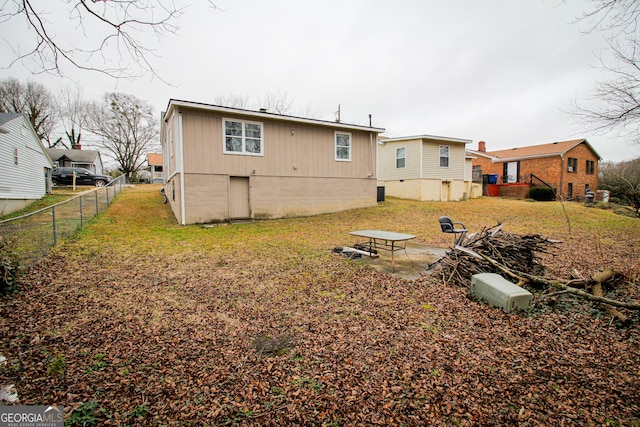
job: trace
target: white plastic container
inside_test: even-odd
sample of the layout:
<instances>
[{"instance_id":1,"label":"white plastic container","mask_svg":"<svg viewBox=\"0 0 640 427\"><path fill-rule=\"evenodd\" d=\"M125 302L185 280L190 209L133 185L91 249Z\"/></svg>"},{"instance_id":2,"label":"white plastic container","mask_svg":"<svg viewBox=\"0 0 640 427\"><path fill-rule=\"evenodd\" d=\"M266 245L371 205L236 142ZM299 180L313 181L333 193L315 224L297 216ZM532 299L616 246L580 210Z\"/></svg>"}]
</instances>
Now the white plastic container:
<instances>
[{"instance_id":1,"label":"white plastic container","mask_svg":"<svg viewBox=\"0 0 640 427\"><path fill-rule=\"evenodd\" d=\"M501 308L507 313L516 309L520 309L524 310L530 307L531 302L533 295L528 291L505 279L499 275L494 273L481 273L472 275L470 293L475 296L486 301L493 306Z\"/></svg>"}]
</instances>

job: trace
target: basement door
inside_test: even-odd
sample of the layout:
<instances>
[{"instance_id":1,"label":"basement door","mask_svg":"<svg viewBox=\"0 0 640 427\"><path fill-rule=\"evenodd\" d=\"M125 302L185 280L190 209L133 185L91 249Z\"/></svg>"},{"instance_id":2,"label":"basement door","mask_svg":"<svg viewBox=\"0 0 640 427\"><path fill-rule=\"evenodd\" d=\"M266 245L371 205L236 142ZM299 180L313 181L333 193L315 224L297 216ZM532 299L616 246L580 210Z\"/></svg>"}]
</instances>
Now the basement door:
<instances>
[{"instance_id":1,"label":"basement door","mask_svg":"<svg viewBox=\"0 0 640 427\"><path fill-rule=\"evenodd\" d=\"M229 215L231 220L232 219L250 218L249 189L249 177L230 177Z\"/></svg>"}]
</instances>

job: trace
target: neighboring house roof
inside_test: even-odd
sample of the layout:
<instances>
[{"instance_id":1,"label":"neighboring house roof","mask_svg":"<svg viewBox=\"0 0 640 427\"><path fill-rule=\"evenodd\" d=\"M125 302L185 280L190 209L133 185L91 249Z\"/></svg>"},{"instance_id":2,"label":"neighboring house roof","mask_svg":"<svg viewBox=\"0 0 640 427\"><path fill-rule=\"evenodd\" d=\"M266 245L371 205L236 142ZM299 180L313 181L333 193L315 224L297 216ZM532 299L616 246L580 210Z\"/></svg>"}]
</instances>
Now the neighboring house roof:
<instances>
[{"instance_id":1,"label":"neighboring house roof","mask_svg":"<svg viewBox=\"0 0 640 427\"><path fill-rule=\"evenodd\" d=\"M163 165L163 158L162 154L154 153L148 153L147 156L147 162L149 166L156 165Z\"/></svg>"},{"instance_id":2,"label":"neighboring house roof","mask_svg":"<svg viewBox=\"0 0 640 427\"><path fill-rule=\"evenodd\" d=\"M73 162L86 163L94 163L100 156L99 151L91 150L56 149L52 148L48 148L46 151L53 160L54 162L59 160L65 157Z\"/></svg>"},{"instance_id":3,"label":"neighboring house roof","mask_svg":"<svg viewBox=\"0 0 640 427\"><path fill-rule=\"evenodd\" d=\"M24 114L20 113L0 113L0 126L2 126L18 117L22 116Z\"/></svg>"},{"instance_id":4,"label":"neighboring house roof","mask_svg":"<svg viewBox=\"0 0 640 427\"><path fill-rule=\"evenodd\" d=\"M53 161L48 153L45 148L41 140L38 136L33 126L28 118L27 114L21 113L0 113L0 133L5 134L10 133L8 129L4 128L3 126L14 120L18 118L24 117L25 124L30 130L35 140L37 140L39 145L49 164L53 167Z\"/></svg>"},{"instance_id":5,"label":"neighboring house roof","mask_svg":"<svg viewBox=\"0 0 640 427\"><path fill-rule=\"evenodd\" d=\"M379 142L383 144L387 142L405 141L410 140L423 139L427 139L458 143L468 144L472 142L472 140L456 138L440 136L428 135L424 134L422 135L408 136L391 138L385 137L380 137Z\"/></svg>"},{"instance_id":6,"label":"neighboring house roof","mask_svg":"<svg viewBox=\"0 0 640 427\"><path fill-rule=\"evenodd\" d=\"M22 113L0 113L0 133L5 134L9 133L8 129L2 127L2 126L15 119L23 115Z\"/></svg>"},{"instance_id":7,"label":"neighboring house roof","mask_svg":"<svg viewBox=\"0 0 640 427\"><path fill-rule=\"evenodd\" d=\"M232 114L240 114L256 118L258 118L294 122L325 126L336 128L358 130L371 131L379 133L384 132L385 128L380 128L336 122L278 114L265 111L258 111L235 108L189 101L170 99L166 112L162 115L165 120L171 113L174 108L179 107L193 108Z\"/></svg>"},{"instance_id":8,"label":"neighboring house roof","mask_svg":"<svg viewBox=\"0 0 640 427\"><path fill-rule=\"evenodd\" d=\"M510 149L482 152L480 151L466 150L474 155L491 158L493 162L498 162L511 161L534 158L561 156L582 143L586 144L598 159L601 160L601 157L589 143L586 139L582 139L570 140L530 146L518 147Z\"/></svg>"}]
</instances>

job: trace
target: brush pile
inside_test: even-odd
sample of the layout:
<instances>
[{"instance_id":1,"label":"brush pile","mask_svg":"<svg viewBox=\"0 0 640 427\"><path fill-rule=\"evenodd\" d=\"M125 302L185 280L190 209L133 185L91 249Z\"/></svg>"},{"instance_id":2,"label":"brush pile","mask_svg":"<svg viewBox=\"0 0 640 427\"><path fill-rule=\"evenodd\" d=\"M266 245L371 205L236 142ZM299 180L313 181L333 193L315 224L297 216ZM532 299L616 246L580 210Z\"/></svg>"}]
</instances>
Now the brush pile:
<instances>
[{"instance_id":1,"label":"brush pile","mask_svg":"<svg viewBox=\"0 0 640 427\"><path fill-rule=\"evenodd\" d=\"M469 235L452 250L448 252L446 257L441 260L441 273L446 283L462 287L469 287L471 276L480 273L496 273L504 275L497 267L476 254L481 254L490 258L512 270L529 274L543 276L545 268L537 259L536 254L544 253L553 254L550 250L552 245L558 242L536 235L519 235L506 232L501 230L503 225L499 224L493 227Z\"/></svg>"}]
</instances>

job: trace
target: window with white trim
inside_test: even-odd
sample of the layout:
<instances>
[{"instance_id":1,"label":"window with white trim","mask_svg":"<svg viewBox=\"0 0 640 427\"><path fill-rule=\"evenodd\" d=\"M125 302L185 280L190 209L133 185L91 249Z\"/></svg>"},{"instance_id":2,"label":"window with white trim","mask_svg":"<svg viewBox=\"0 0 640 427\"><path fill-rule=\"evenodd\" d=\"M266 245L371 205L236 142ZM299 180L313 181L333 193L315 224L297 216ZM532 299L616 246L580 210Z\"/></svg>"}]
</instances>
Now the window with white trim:
<instances>
[{"instance_id":1,"label":"window with white trim","mask_svg":"<svg viewBox=\"0 0 640 427\"><path fill-rule=\"evenodd\" d=\"M233 119L223 119L223 134L224 145L223 149L224 153L231 154L258 155L263 155L263 124L259 122L252 122Z\"/></svg>"},{"instance_id":2,"label":"window with white trim","mask_svg":"<svg viewBox=\"0 0 640 427\"><path fill-rule=\"evenodd\" d=\"M16 146L14 149L14 165L18 165L18 149Z\"/></svg>"},{"instance_id":3,"label":"window with white trim","mask_svg":"<svg viewBox=\"0 0 640 427\"><path fill-rule=\"evenodd\" d=\"M170 158L173 157L174 149L174 141L173 128L172 123L167 124L166 132L167 144Z\"/></svg>"},{"instance_id":4,"label":"window with white trim","mask_svg":"<svg viewBox=\"0 0 640 427\"><path fill-rule=\"evenodd\" d=\"M450 147L445 145L441 145L439 148L440 167L449 167L450 149Z\"/></svg>"},{"instance_id":5,"label":"window with white trim","mask_svg":"<svg viewBox=\"0 0 640 427\"><path fill-rule=\"evenodd\" d=\"M341 132L335 132L335 161L351 161L351 133Z\"/></svg>"},{"instance_id":6,"label":"window with white trim","mask_svg":"<svg viewBox=\"0 0 640 427\"><path fill-rule=\"evenodd\" d=\"M398 169L402 168L405 168L406 162L406 148L404 147L400 147L396 149L396 168Z\"/></svg>"}]
</instances>

